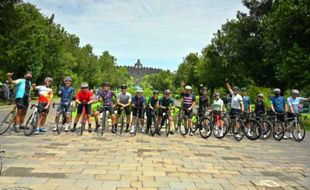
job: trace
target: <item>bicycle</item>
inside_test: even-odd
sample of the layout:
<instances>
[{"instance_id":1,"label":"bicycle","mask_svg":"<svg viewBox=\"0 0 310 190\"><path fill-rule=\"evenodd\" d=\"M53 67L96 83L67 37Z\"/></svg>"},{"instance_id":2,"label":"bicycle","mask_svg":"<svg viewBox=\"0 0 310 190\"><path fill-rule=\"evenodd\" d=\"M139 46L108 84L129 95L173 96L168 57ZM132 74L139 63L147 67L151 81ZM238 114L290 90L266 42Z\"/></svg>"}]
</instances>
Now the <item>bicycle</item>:
<instances>
[{"instance_id":1,"label":"bicycle","mask_svg":"<svg viewBox=\"0 0 310 190\"><path fill-rule=\"evenodd\" d=\"M66 114L65 116L66 112L65 114L64 109L62 109L61 112L60 111L58 118L56 115L56 130L53 130L54 135L59 135L63 130L64 132L63 127L66 123L67 122L66 119ZM56 105L61 105L58 103L53 103L53 107L54 109ZM70 111L70 113L72 119L72 114Z\"/></svg>"},{"instance_id":2,"label":"bicycle","mask_svg":"<svg viewBox=\"0 0 310 190\"><path fill-rule=\"evenodd\" d=\"M85 105L87 103L82 103L80 104L84 105L82 111L82 116L80 124L81 123L79 126L81 126L76 128L76 132L78 136L82 136L85 129L86 124L88 117L86 112Z\"/></svg>"},{"instance_id":3,"label":"bicycle","mask_svg":"<svg viewBox=\"0 0 310 190\"><path fill-rule=\"evenodd\" d=\"M184 113L189 110L182 107L178 106L175 107L179 109L179 112L176 119L177 123L177 127L180 132L182 136L184 136L188 133L189 129L188 124L189 119L187 115Z\"/></svg>"},{"instance_id":4,"label":"bicycle","mask_svg":"<svg viewBox=\"0 0 310 190\"><path fill-rule=\"evenodd\" d=\"M2 150L0 146L0 177L2 174L2 170L3 166L1 153L2 154L6 153L5 152L5 151L3 148Z\"/></svg>"},{"instance_id":5,"label":"bicycle","mask_svg":"<svg viewBox=\"0 0 310 190\"><path fill-rule=\"evenodd\" d=\"M285 133L289 131L290 130L292 134L294 140L298 142L302 141L304 139L306 132L305 127L301 121L301 114L297 113L294 113L294 116L290 118L291 117L285 117Z\"/></svg>"},{"instance_id":6,"label":"bicycle","mask_svg":"<svg viewBox=\"0 0 310 190\"><path fill-rule=\"evenodd\" d=\"M13 124L14 122L14 118L16 117L17 111L17 106L15 105L12 109L4 118L1 122L0 125L0 135L1 135L5 134L8 130ZM14 129L16 133L19 132L17 128L15 127Z\"/></svg>"},{"instance_id":7,"label":"bicycle","mask_svg":"<svg viewBox=\"0 0 310 190\"><path fill-rule=\"evenodd\" d=\"M209 114L206 110L201 117L199 114L193 114L192 120L193 122L192 128L190 129L192 133L195 133L198 129L199 131L199 133L202 138L206 139L210 137L212 133L212 129L210 125L210 121L211 122L208 116Z\"/></svg>"},{"instance_id":8,"label":"bicycle","mask_svg":"<svg viewBox=\"0 0 310 190\"><path fill-rule=\"evenodd\" d=\"M274 139L276 139L278 141L282 140L284 136L284 126L283 122L278 119L278 116L285 115L282 113L277 113L271 112L267 112L267 119L272 125L272 132Z\"/></svg>"},{"instance_id":9,"label":"bicycle","mask_svg":"<svg viewBox=\"0 0 310 190\"><path fill-rule=\"evenodd\" d=\"M209 124L210 125L209 128L211 130L210 134L211 133L213 132L214 136L219 139L223 138L226 134L228 130L228 125L226 119L222 116L224 116L223 112L217 111L211 111L208 117L210 121Z\"/></svg>"},{"instance_id":10,"label":"bicycle","mask_svg":"<svg viewBox=\"0 0 310 190\"><path fill-rule=\"evenodd\" d=\"M259 138L262 139L266 140L267 139L271 136L272 132L272 124L265 118L267 118L265 114L258 116L254 116L254 119L259 123L260 127L260 134Z\"/></svg>"},{"instance_id":11,"label":"bicycle","mask_svg":"<svg viewBox=\"0 0 310 190\"><path fill-rule=\"evenodd\" d=\"M37 127L39 117L40 113L38 112L38 108L43 109L45 108L43 107L38 105L32 104L30 108L31 110L34 106L34 109L32 113L29 117L27 121L25 126L24 133L25 136L29 136L33 134Z\"/></svg>"},{"instance_id":12,"label":"bicycle","mask_svg":"<svg viewBox=\"0 0 310 190\"><path fill-rule=\"evenodd\" d=\"M121 110L120 118L118 119L122 120L120 122L120 135L122 135L125 123L127 123L127 116L124 108L123 107L120 108Z\"/></svg>"},{"instance_id":13,"label":"bicycle","mask_svg":"<svg viewBox=\"0 0 310 190\"><path fill-rule=\"evenodd\" d=\"M151 117L151 122L150 129L149 129L152 136L154 136L158 130L158 120L157 122L158 118L158 113L157 115L158 111L155 109L149 109Z\"/></svg>"},{"instance_id":14,"label":"bicycle","mask_svg":"<svg viewBox=\"0 0 310 190\"><path fill-rule=\"evenodd\" d=\"M109 107L110 106L100 106L100 110L103 110L101 114L100 113L100 118L101 124L97 130L97 135L99 136L103 136L104 132L107 129L105 128L109 128L108 123Z\"/></svg>"},{"instance_id":15,"label":"bicycle","mask_svg":"<svg viewBox=\"0 0 310 190\"><path fill-rule=\"evenodd\" d=\"M243 116L244 124L245 125L244 128L245 131L244 132L245 136L250 140L256 140L260 137L262 132L261 130L261 126L258 121L254 118L254 114L253 112L249 113L245 112Z\"/></svg>"},{"instance_id":16,"label":"bicycle","mask_svg":"<svg viewBox=\"0 0 310 190\"><path fill-rule=\"evenodd\" d=\"M161 121L159 121L157 122L161 125L158 126L158 132L160 135L163 126L166 126L164 127L165 129L165 136L168 137L170 133L170 125L171 121L169 119L170 113L170 109L165 107L166 108L162 108L164 109L167 110L162 112ZM162 105L161 107L163 107Z\"/></svg>"},{"instance_id":17,"label":"bicycle","mask_svg":"<svg viewBox=\"0 0 310 190\"><path fill-rule=\"evenodd\" d=\"M244 123L243 119L242 119L240 114L235 114L230 116L233 116L230 118L230 122L228 126L229 126L227 131L225 132L225 136L228 131L232 130L233 135L235 139L235 140L240 141L243 139L244 135Z\"/></svg>"}]
</instances>

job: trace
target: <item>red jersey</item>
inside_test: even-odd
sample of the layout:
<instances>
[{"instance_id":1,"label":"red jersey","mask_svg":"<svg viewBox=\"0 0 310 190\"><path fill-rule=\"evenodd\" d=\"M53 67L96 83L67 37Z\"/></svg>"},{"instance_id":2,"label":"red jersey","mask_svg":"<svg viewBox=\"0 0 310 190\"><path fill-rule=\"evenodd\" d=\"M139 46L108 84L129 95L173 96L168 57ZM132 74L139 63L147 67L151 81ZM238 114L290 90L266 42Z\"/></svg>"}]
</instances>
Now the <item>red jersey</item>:
<instances>
[{"instance_id":1,"label":"red jersey","mask_svg":"<svg viewBox=\"0 0 310 190\"><path fill-rule=\"evenodd\" d=\"M81 102L88 102L93 99L93 95L91 91L88 90L88 91L84 93L82 90L79 90L77 94L76 99L80 101Z\"/></svg>"}]
</instances>

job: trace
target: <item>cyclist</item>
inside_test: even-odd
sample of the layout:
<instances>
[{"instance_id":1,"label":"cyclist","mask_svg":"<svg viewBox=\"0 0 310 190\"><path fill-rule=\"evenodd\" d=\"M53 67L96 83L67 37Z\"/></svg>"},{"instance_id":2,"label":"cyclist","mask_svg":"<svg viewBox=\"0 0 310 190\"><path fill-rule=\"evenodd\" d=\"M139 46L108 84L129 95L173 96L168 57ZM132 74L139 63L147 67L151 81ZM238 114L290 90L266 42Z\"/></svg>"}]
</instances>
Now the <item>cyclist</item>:
<instances>
[{"instance_id":1,"label":"cyclist","mask_svg":"<svg viewBox=\"0 0 310 190\"><path fill-rule=\"evenodd\" d=\"M99 127L100 126L98 122L99 120L99 114L106 110L107 109L109 112L111 116L112 122L112 127L111 132L114 133L116 132L117 128L117 124L115 124L116 117L115 116L113 109L113 97L116 98L116 96L113 91L110 90L110 83L108 82L103 82L102 87L103 89L97 93L100 100L101 101L103 102L103 106L106 106L107 108L102 108L94 113L96 125L95 131L96 133Z\"/></svg>"},{"instance_id":2,"label":"cyclist","mask_svg":"<svg viewBox=\"0 0 310 190\"><path fill-rule=\"evenodd\" d=\"M74 132L76 129L77 124L83 111L83 107L85 110L87 115L88 125L89 126L88 131L90 133L92 132L91 123L91 104L93 99L93 95L91 91L90 92L89 87L87 83L82 83L81 86L81 90L78 91L76 98L76 102L78 105L77 110L77 114L74 121L74 125L72 129L71 128L71 132Z\"/></svg>"},{"instance_id":3,"label":"cyclist","mask_svg":"<svg viewBox=\"0 0 310 190\"><path fill-rule=\"evenodd\" d=\"M159 108L159 101L158 97L159 93L158 90L154 90L153 92L153 96L149 98L146 111L147 118L147 122L146 135L149 131L150 127L152 123L152 112L157 108Z\"/></svg>"},{"instance_id":4,"label":"cyclist","mask_svg":"<svg viewBox=\"0 0 310 190\"><path fill-rule=\"evenodd\" d=\"M117 99L117 110L116 123L118 123L119 115L120 115L122 110L124 110L126 114L127 122L126 120L127 125L126 128L126 132L129 132L130 115L131 111L130 109L131 99L131 94L127 92L127 85L123 84L121 86L121 92L118 94Z\"/></svg>"},{"instance_id":5,"label":"cyclist","mask_svg":"<svg viewBox=\"0 0 310 190\"><path fill-rule=\"evenodd\" d=\"M132 98L133 114L132 125L130 133L133 134L135 133L136 128L135 123L136 125L136 119L140 119L141 127L141 132L143 133L145 132L144 127L144 111L146 107L146 101L144 96L143 95L143 89L139 88L136 92L136 95Z\"/></svg>"},{"instance_id":6,"label":"cyclist","mask_svg":"<svg viewBox=\"0 0 310 190\"><path fill-rule=\"evenodd\" d=\"M234 119L236 115L240 115L244 110L243 100L240 94L239 95L239 91L240 89L236 86L232 88L234 89L231 89L230 85L227 79L226 80L226 86L228 90L232 97L231 98L231 103L230 108L231 106L230 113L230 118Z\"/></svg>"},{"instance_id":7,"label":"cyclist","mask_svg":"<svg viewBox=\"0 0 310 190\"><path fill-rule=\"evenodd\" d=\"M205 113L209 105L209 99L207 95L207 87L202 87L200 91L199 104L198 113L199 117L202 117Z\"/></svg>"},{"instance_id":8,"label":"cyclist","mask_svg":"<svg viewBox=\"0 0 310 190\"><path fill-rule=\"evenodd\" d=\"M190 129L192 128L192 119L193 109L195 106L195 97L192 92L192 87L188 85L186 87L184 81L182 81L181 84L181 96L183 97L183 101L182 106L185 111L185 115L187 115L189 124L188 125ZM192 137L193 133L191 129L190 131L190 134ZM184 90L184 88L185 89L185 93ZM185 88L184 87L185 85Z\"/></svg>"},{"instance_id":9,"label":"cyclist","mask_svg":"<svg viewBox=\"0 0 310 190\"><path fill-rule=\"evenodd\" d=\"M168 89L164 91L164 95L159 101L159 107L160 109L158 117L158 124L161 121L160 125L162 126L164 125L164 121L162 121L163 113L167 114L170 125L170 129L172 128L172 122L171 124L172 119L169 110L168 112L169 108L174 106L174 102L172 98L171 97L171 91ZM160 135L160 131L156 131L157 134ZM170 135L171 134L173 134L172 130L170 130Z\"/></svg>"},{"instance_id":10,"label":"cyclist","mask_svg":"<svg viewBox=\"0 0 310 190\"><path fill-rule=\"evenodd\" d=\"M17 129L22 129L25 127L21 125L23 124L26 115L29 104L31 87L32 86L31 81L32 77L32 73L31 71L27 71L22 79L13 80L12 77L13 73L7 73L8 80L10 84L14 84L15 86L16 93L15 98L17 110L16 118L15 116L14 120L14 128Z\"/></svg>"},{"instance_id":11,"label":"cyclist","mask_svg":"<svg viewBox=\"0 0 310 190\"><path fill-rule=\"evenodd\" d=\"M215 131L216 135L218 133L220 133L220 136L223 136L224 131L223 130L221 126L222 126L221 119L220 121L221 116L221 112L224 112L224 103L222 99L220 98L220 94L217 92L215 92L213 96L214 96L214 99L212 105L213 112L215 119L217 127L218 125L220 129L220 131L216 130Z\"/></svg>"},{"instance_id":12,"label":"cyclist","mask_svg":"<svg viewBox=\"0 0 310 190\"><path fill-rule=\"evenodd\" d=\"M61 99L56 111L56 115L55 122L56 122L59 120L60 114L63 110L65 114L65 119L66 123L65 128L65 132L68 132L70 127L71 121L71 103L74 93L75 90L74 89L71 85L72 81L72 78L68 76L64 78L64 81L65 85L60 88L58 92L58 93L61 98ZM56 131L57 129L57 127L56 127L52 130Z\"/></svg>"},{"instance_id":13,"label":"cyclist","mask_svg":"<svg viewBox=\"0 0 310 190\"><path fill-rule=\"evenodd\" d=\"M38 107L39 118L37 123L37 127L35 133L35 134L39 134L41 132L46 132L46 128L44 127L46 120L48 112L49 114L49 109L52 102L53 96L53 91L51 87L51 85L53 81L53 79L49 77L48 77L46 78L45 79L45 85L37 86L34 83L33 86L34 90L37 90L39 98L38 99L38 105L41 107Z\"/></svg>"},{"instance_id":14,"label":"cyclist","mask_svg":"<svg viewBox=\"0 0 310 190\"><path fill-rule=\"evenodd\" d=\"M256 117L261 117L264 113L265 115L265 108L264 95L261 93L260 92L257 96L257 99L255 105L255 112L254 110Z\"/></svg>"},{"instance_id":15,"label":"cyclist","mask_svg":"<svg viewBox=\"0 0 310 190\"><path fill-rule=\"evenodd\" d=\"M281 90L279 88L275 88L274 91L273 90L275 96L271 98L271 108L274 113L279 113L282 115L277 115L277 117L280 121L284 122L284 113L288 111L286 100L283 96L279 95L281 94Z\"/></svg>"},{"instance_id":16,"label":"cyclist","mask_svg":"<svg viewBox=\"0 0 310 190\"><path fill-rule=\"evenodd\" d=\"M241 93L243 101L244 109L245 112L251 113L252 109L251 111L251 100L249 96L247 94L247 89L245 88L241 88Z\"/></svg>"},{"instance_id":17,"label":"cyclist","mask_svg":"<svg viewBox=\"0 0 310 190\"><path fill-rule=\"evenodd\" d=\"M291 92L291 95L288 99L287 97L288 109L288 118L295 118L297 113L299 113L299 109L302 102L306 101L310 101L310 97L308 98L304 98L299 96L299 90L295 89L294 88ZM293 138L292 134L291 132L289 138ZM301 135L299 132L299 136L301 139ZM288 137L283 137L286 138Z\"/></svg>"}]
</instances>

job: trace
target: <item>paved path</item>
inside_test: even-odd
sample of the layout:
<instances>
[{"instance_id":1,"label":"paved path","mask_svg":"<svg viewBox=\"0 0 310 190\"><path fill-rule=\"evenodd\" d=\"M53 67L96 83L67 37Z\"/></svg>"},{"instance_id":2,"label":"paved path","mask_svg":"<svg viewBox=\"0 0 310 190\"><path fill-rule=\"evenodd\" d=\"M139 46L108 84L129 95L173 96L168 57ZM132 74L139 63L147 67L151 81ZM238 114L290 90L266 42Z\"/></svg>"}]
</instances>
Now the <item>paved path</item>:
<instances>
[{"instance_id":1,"label":"paved path","mask_svg":"<svg viewBox=\"0 0 310 190\"><path fill-rule=\"evenodd\" d=\"M38 190L46 190L53 189L66 190L129 189L310 189L310 135L301 144L293 141L285 141L277 142L271 139L266 141L257 141L253 142L246 139L241 142L237 142L230 137L219 140L213 137L205 140L197 136L183 138L179 135L164 137L152 137L140 134L135 137L114 135L109 132L102 137L98 137L94 134L85 133L83 137L78 137L74 134L62 134L56 137L50 132L39 136L25 137L21 134L12 133L0 137L0 145L7 150L3 159L3 174L0 178L0 189L16 187L25 187ZM1 115L6 111L0 111Z\"/></svg>"}]
</instances>

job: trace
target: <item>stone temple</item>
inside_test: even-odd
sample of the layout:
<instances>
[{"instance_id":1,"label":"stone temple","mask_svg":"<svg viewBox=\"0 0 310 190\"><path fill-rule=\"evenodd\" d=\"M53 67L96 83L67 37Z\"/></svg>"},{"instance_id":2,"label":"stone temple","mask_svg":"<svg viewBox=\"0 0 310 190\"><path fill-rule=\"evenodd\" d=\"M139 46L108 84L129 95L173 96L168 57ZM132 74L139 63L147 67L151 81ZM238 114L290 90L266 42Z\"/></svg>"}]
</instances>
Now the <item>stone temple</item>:
<instances>
[{"instance_id":1,"label":"stone temple","mask_svg":"<svg viewBox=\"0 0 310 190\"><path fill-rule=\"evenodd\" d=\"M134 77L137 83L140 83L141 80L145 75L150 74L155 74L160 72L164 70L158 68L144 67L141 62L139 58L134 65L135 66L117 66L120 67L125 67L127 70L129 75Z\"/></svg>"}]
</instances>

